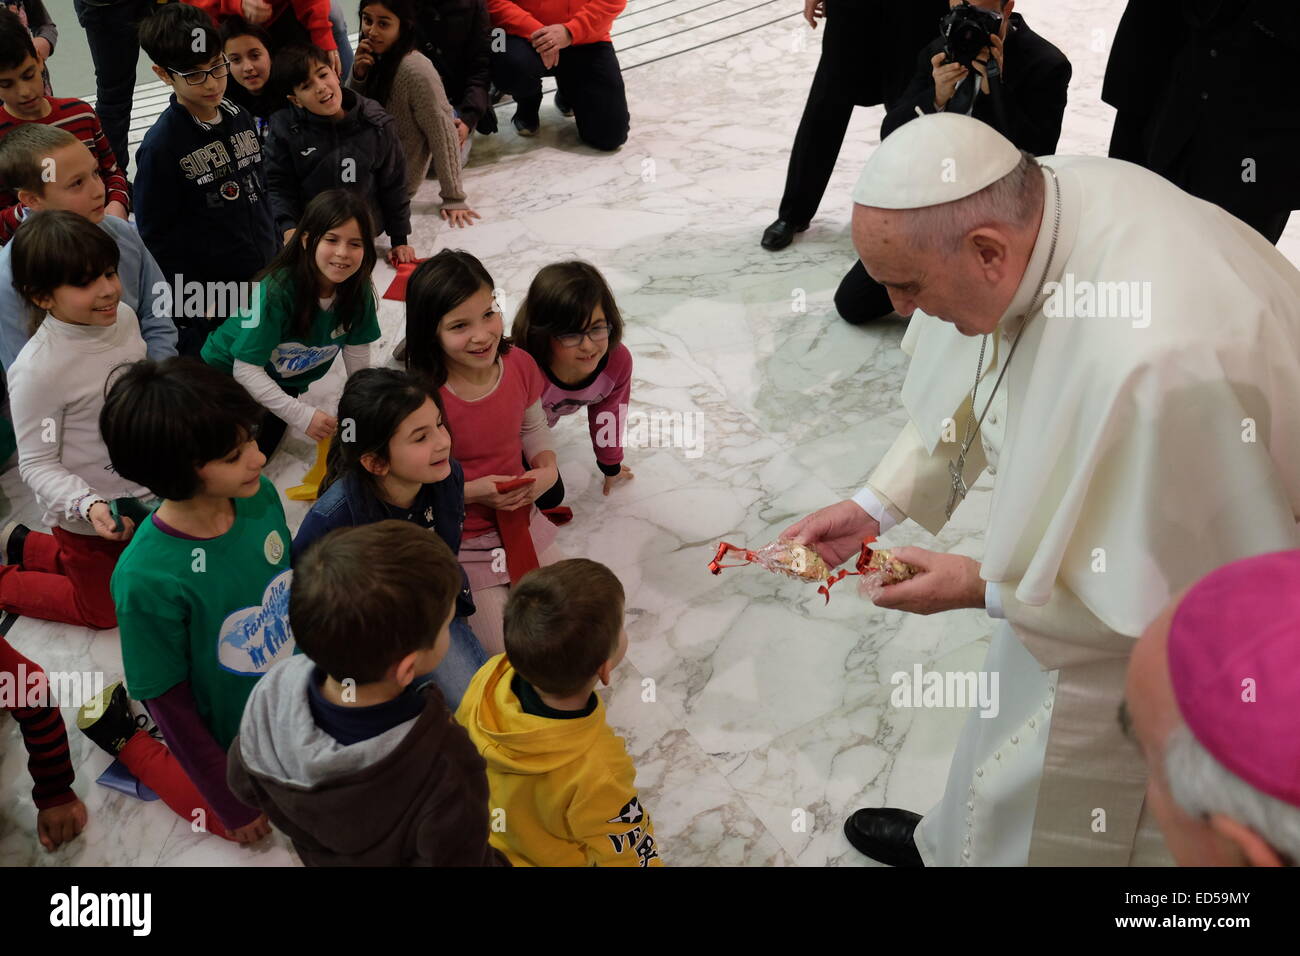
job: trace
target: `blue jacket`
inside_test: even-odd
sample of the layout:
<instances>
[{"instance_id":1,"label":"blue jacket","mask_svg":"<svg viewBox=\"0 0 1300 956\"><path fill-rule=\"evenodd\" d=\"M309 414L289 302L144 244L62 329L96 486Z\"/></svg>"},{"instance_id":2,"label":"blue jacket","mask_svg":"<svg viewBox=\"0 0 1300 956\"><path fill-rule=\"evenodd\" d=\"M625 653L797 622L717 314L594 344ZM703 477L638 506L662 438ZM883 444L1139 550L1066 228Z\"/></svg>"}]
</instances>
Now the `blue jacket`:
<instances>
[{"instance_id":1,"label":"blue jacket","mask_svg":"<svg viewBox=\"0 0 1300 956\"><path fill-rule=\"evenodd\" d=\"M291 550L291 560L294 564L315 541L337 528L360 525L391 519L414 521L435 531L456 555L459 550L465 512L464 497L464 474L461 464L452 457L450 476L440 482L424 485L410 509L399 509L379 500L366 485L354 475L348 475L330 486L313 505L297 531ZM462 590L457 599L457 617L467 617L476 612L467 576L462 567Z\"/></svg>"},{"instance_id":2,"label":"blue jacket","mask_svg":"<svg viewBox=\"0 0 1300 956\"><path fill-rule=\"evenodd\" d=\"M149 359L159 360L176 355L177 334L172 318L169 295L156 305L166 283L158 266L133 225L107 214L98 225L114 239L119 249L118 271L122 285L122 299L137 315ZM30 324L26 304L13 285L11 253L12 242L0 249L0 362L7 371L30 337Z\"/></svg>"}]
</instances>

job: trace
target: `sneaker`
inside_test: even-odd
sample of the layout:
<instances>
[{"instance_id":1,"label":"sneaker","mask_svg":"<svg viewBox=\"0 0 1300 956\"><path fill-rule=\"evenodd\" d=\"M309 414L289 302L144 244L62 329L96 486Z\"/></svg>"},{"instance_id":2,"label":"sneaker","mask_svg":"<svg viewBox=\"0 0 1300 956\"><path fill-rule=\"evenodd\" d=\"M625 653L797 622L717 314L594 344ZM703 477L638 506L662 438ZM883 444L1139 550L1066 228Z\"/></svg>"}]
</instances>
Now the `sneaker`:
<instances>
[{"instance_id":1,"label":"sneaker","mask_svg":"<svg viewBox=\"0 0 1300 956\"><path fill-rule=\"evenodd\" d=\"M118 755L134 735L148 724L148 718L143 715L137 716L132 713L129 700L123 683L118 681L88 701L79 709L76 721L77 727L98 746L114 757Z\"/></svg>"},{"instance_id":2,"label":"sneaker","mask_svg":"<svg viewBox=\"0 0 1300 956\"><path fill-rule=\"evenodd\" d=\"M574 114L573 110L569 103L563 97L560 91L557 89L554 99L554 104L556 108L563 116L571 118Z\"/></svg>"},{"instance_id":3,"label":"sneaker","mask_svg":"<svg viewBox=\"0 0 1300 956\"><path fill-rule=\"evenodd\" d=\"M516 113L512 120L513 125L520 137L532 137L538 134L539 127L539 120L533 117L530 122L522 118Z\"/></svg>"},{"instance_id":4,"label":"sneaker","mask_svg":"<svg viewBox=\"0 0 1300 956\"><path fill-rule=\"evenodd\" d=\"M22 567L23 550L26 538L30 531L27 526L15 521L10 521L0 532L0 561L6 564Z\"/></svg>"}]
</instances>

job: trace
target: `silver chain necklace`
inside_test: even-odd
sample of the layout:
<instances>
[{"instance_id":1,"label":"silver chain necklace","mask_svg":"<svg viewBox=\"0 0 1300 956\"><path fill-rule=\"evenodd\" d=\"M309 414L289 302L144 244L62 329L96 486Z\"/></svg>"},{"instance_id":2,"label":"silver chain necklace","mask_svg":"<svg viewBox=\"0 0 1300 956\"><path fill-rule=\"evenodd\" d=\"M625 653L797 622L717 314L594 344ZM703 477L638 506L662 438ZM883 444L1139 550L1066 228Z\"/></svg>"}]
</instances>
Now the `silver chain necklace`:
<instances>
[{"instance_id":1,"label":"silver chain necklace","mask_svg":"<svg viewBox=\"0 0 1300 956\"><path fill-rule=\"evenodd\" d=\"M971 394L971 413L968 417L963 443L956 460L948 462L951 481L951 491L946 508L946 516L949 520L956 508L968 493L969 489L963 477L967 454L989 410L1018 346L1022 340L1024 330L1023 325L1008 354L983 410L976 421L974 414L989 334L983 336L974 384ZM1042 298L1047 277L1053 263L1059 235L1062 207L1061 192L1057 175L1051 167L1044 166L1052 176L1054 186L1055 206L1054 227L1048 256L1035 296L1023 317L1025 326L1036 312Z\"/></svg>"}]
</instances>

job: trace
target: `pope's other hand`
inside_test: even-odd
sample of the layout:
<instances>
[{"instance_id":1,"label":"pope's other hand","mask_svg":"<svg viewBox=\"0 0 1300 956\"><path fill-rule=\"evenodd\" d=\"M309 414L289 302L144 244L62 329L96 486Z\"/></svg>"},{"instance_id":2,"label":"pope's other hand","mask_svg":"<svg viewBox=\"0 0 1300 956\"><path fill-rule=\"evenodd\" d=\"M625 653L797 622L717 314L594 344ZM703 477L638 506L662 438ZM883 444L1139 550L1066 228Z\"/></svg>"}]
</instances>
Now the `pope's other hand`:
<instances>
[{"instance_id":1,"label":"pope's other hand","mask_svg":"<svg viewBox=\"0 0 1300 956\"><path fill-rule=\"evenodd\" d=\"M852 500L845 500L819 510L788 527L779 536L779 540L792 540L810 546L833 568L860 554L863 537L880 535L879 522Z\"/></svg>"},{"instance_id":2,"label":"pope's other hand","mask_svg":"<svg viewBox=\"0 0 1300 956\"><path fill-rule=\"evenodd\" d=\"M985 584L980 575L981 563L964 556L934 552L915 547L892 548L893 558L920 569L920 573L908 580L881 588L872 596L875 606L925 615L960 608L985 608Z\"/></svg>"}]
</instances>

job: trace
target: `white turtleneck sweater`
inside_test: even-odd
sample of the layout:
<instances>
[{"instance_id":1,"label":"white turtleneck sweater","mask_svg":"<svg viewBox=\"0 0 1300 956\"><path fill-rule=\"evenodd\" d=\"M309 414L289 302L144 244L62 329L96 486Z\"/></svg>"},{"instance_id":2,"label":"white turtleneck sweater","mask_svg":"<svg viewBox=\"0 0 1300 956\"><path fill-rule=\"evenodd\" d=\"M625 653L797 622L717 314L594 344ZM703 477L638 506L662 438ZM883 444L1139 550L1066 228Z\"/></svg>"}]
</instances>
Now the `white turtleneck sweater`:
<instances>
[{"instance_id":1,"label":"white turtleneck sweater","mask_svg":"<svg viewBox=\"0 0 1300 956\"><path fill-rule=\"evenodd\" d=\"M86 515L93 501L127 497L149 497L149 491L118 476L113 470L98 426L109 372L118 365L146 358L146 348L135 312L122 301L113 326L97 327L74 325L47 315L7 372L10 403L18 447L20 475L44 510L44 525L82 534L96 534Z\"/></svg>"}]
</instances>

